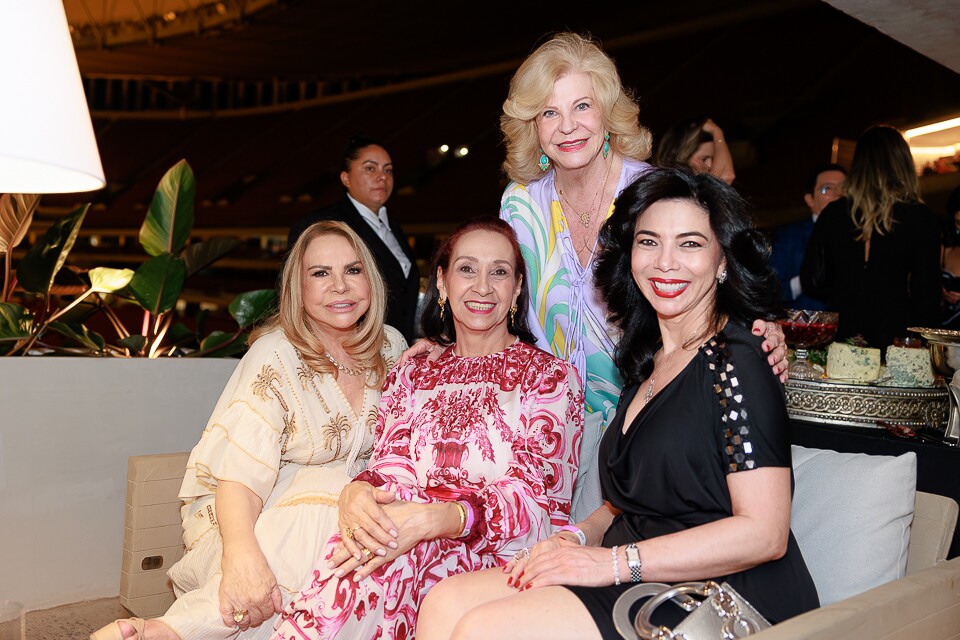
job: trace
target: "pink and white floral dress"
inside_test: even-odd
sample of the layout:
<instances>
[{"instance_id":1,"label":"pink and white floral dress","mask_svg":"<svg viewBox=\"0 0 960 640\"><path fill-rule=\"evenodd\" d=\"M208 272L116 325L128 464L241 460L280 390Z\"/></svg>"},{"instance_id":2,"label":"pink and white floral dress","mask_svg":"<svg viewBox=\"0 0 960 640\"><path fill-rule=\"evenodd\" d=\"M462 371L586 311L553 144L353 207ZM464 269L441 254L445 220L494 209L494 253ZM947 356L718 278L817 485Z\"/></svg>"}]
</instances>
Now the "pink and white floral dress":
<instances>
[{"instance_id":1,"label":"pink and white floral dress","mask_svg":"<svg viewBox=\"0 0 960 640\"><path fill-rule=\"evenodd\" d=\"M398 640L414 638L418 607L431 587L449 575L504 565L518 550L550 535L554 528L568 523L583 422L583 394L577 371L565 361L520 341L500 352L476 358L458 357L450 347L435 362L416 357L391 373L381 400L377 426L377 442L367 470L357 477L396 494L399 499L424 503L464 499L479 507L476 524L467 538L426 540L356 584L350 574L336 579L323 561L314 571L312 580L281 614L273 640L334 638ZM337 533L328 543L323 558L329 557L341 539Z\"/></svg>"}]
</instances>

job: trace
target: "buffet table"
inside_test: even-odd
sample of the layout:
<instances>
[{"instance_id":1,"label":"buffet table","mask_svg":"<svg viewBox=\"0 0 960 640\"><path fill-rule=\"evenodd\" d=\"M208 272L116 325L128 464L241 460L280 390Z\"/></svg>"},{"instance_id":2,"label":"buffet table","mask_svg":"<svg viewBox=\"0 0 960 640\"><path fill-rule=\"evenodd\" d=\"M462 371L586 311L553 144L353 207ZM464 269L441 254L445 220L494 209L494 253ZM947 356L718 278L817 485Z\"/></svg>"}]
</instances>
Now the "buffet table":
<instances>
[{"instance_id":1,"label":"buffet table","mask_svg":"<svg viewBox=\"0 0 960 640\"><path fill-rule=\"evenodd\" d=\"M805 421L791 420L791 443L810 448L830 449L842 452L881 455L898 455L908 451L915 451L917 458L917 489L950 497L960 503L960 448L944 444L899 438L889 433L884 429L809 423ZM960 526L955 532L948 558L960 557Z\"/></svg>"}]
</instances>

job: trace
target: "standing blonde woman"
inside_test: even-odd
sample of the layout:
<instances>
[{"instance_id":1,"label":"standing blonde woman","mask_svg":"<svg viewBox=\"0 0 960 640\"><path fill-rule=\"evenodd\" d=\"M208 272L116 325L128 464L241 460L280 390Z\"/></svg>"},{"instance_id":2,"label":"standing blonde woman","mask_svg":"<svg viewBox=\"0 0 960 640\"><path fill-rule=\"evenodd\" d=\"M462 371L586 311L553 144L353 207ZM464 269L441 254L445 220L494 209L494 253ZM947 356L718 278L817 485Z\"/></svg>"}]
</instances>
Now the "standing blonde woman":
<instances>
[{"instance_id":1,"label":"standing blonde woman","mask_svg":"<svg viewBox=\"0 0 960 640\"><path fill-rule=\"evenodd\" d=\"M638 122L639 106L622 84L613 60L590 38L563 31L540 46L520 66L511 81L500 121L507 152L503 168L511 180L502 196L500 216L514 228L527 260L527 282L530 288L529 323L541 347L574 364L584 383L587 411L580 457L581 466L573 507L573 521L583 519L601 504L596 457L600 436L616 407L623 383L612 358L619 338L617 330L607 322L607 310L592 281L600 227L611 213L614 198L635 179L650 169L651 133ZM755 322L753 333L766 335L765 349L776 374L786 371L784 337L775 323Z\"/></svg>"},{"instance_id":2,"label":"standing blonde woman","mask_svg":"<svg viewBox=\"0 0 960 640\"><path fill-rule=\"evenodd\" d=\"M250 347L227 384L200 439L191 454L180 493L186 554L169 572L179 597L163 617L149 620L134 618L113 622L92 635L91 640L172 640L270 637L273 618L309 578L325 541L337 530L336 500L343 486L364 469L373 448L380 392L389 368L407 345L398 330L383 324L386 294L374 258L361 239L343 222L324 221L308 226L287 256L280 282L279 311L250 335Z\"/></svg>"},{"instance_id":3,"label":"standing blonde woman","mask_svg":"<svg viewBox=\"0 0 960 640\"><path fill-rule=\"evenodd\" d=\"M880 125L869 128L859 137L845 184L846 197L829 204L818 218L802 264L800 276L803 290L812 296L825 301L831 309L839 312L838 340L861 335L871 347L884 349L897 337L906 336L908 326L940 326L940 223L937 215L921 201L919 183L910 149L901 133L893 127Z\"/></svg>"}]
</instances>

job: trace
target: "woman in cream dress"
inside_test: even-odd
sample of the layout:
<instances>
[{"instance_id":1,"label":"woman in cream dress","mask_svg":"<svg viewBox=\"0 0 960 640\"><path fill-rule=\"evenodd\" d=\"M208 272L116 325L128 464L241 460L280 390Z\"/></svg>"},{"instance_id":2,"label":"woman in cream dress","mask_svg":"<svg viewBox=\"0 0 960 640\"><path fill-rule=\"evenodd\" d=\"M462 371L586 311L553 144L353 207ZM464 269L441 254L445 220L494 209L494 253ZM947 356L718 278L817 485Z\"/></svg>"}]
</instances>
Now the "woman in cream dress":
<instances>
[{"instance_id":1,"label":"woman in cream dress","mask_svg":"<svg viewBox=\"0 0 960 640\"><path fill-rule=\"evenodd\" d=\"M192 451L180 493L187 554L169 572L179 597L163 617L146 621L136 618L113 622L91 636L92 640L123 639L261 638L271 636L274 617L308 579L324 543L337 531L336 502L341 488L365 467L373 446L380 391L389 368L407 346L399 331L383 324L385 291L374 260L362 241L342 222L320 222L307 229L290 251L281 276L279 311L250 335L251 346L227 384L198 444Z\"/></svg>"}]
</instances>

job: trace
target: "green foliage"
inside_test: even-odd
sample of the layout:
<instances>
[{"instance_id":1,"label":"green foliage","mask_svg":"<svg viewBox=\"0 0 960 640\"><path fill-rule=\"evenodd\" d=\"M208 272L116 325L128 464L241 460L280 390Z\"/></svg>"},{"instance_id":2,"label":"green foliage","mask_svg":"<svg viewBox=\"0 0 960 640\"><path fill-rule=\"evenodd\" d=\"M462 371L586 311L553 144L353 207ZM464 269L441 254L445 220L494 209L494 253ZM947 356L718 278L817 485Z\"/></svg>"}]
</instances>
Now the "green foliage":
<instances>
[{"instance_id":1,"label":"green foliage","mask_svg":"<svg viewBox=\"0 0 960 640\"><path fill-rule=\"evenodd\" d=\"M140 245L150 257L135 270L99 267L81 273L82 291L65 304L55 293L57 276L65 266L90 205L84 205L53 224L20 261L13 276L12 251L25 238L40 196L11 194L0 195L0 255L4 256L4 282L0 295L0 355L29 355L38 347L64 355L121 356L232 356L243 352L247 346L246 330L275 308L276 296L273 290L252 291L238 295L228 307L238 326L234 332L215 331L205 337L203 331L205 311L198 317L196 332L171 321L186 279L241 245L239 238L214 238L208 241L188 244L194 222L195 179L189 164L183 159L167 171L159 183L139 235ZM133 304L143 310L143 319L133 331L123 325L114 307L119 304ZM103 314L117 335L111 341L83 324L94 314ZM38 305L25 306L10 300L16 287L38 298ZM50 333L60 335L62 345L44 343L42 338Z\"/></svg>"}]
</instances>

